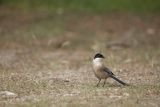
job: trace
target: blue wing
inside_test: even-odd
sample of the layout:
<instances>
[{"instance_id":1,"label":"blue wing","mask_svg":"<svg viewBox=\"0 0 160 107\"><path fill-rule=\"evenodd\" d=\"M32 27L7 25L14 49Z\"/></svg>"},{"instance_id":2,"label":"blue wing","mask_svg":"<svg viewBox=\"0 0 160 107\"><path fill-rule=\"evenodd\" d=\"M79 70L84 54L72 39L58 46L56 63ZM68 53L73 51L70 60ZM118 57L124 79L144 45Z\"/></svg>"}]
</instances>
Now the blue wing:
<instances>
[{"instance_id":1,"label":"blue wing","mask_svg":"<svg viewBox=\"0 0 160 107\"><path fill-rule=\"evenodd\" d=\"M115 75L113 73L109 68L106 67L105 66L104 71L110 75Z\"/></svg>"}]
</instances>

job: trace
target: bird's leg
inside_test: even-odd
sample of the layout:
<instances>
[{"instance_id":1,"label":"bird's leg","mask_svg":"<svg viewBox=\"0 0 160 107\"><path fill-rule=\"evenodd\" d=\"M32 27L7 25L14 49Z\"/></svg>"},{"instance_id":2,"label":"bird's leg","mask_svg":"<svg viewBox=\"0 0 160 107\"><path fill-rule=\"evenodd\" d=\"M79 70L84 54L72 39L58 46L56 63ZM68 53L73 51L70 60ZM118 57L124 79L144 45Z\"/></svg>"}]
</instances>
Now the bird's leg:
<instances>
[{"instance_id":1,"label":"bird's leg","mask_svg":"<svg viewBox=\"0 0 160 107\"><path fill-rule=\"evenodd\" d=\"M100 78L99 81L96 86L98 87L99 84L101 80Z\"/></svg>"},{"instance_id":2,"label":"bird's leg","mask_svg":"<svg viewBox=\"0 0 160 107\"><path fill-rule=\"evenodd\" d=\"M105 79L103 84L103 88L106 82L106 79Z\"/></svg>"}]
</instances>

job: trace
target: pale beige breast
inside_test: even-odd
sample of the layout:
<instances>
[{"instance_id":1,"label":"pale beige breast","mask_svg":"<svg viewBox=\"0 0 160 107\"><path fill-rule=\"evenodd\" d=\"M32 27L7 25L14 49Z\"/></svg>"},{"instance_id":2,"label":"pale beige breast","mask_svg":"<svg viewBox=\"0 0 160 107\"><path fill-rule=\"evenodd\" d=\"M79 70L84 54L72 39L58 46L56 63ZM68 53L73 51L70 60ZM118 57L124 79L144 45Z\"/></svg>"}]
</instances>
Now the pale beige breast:
<instances>
[{"instance_id":1,"label":"pale beige breast","mask_svg":"<svg viewBox=\"0 0 160 107\"><path fill-rule=\"evenodd\" d=\"M93 66L94 72L96 77L101 79L105 79L109 77L105 71L103 71L104 69L104 67L102 59L96 58L98 59L93 60Z\"/></svg>"},{"instance_id":2,"label":"pale beige breast","mask_svg":"<svg viewBox=\"0 0 160 107\"><path fill-rule=\"evenodd\" d=\"M103 71L103 67L98 66L100 67L96 66L94 66L94 72L96 77L101 79L105 79L109 77L105 71Z\"/></svg>"},{"instance_id":3,"label":"pale beige breast","mask_svg":"<svg viewBox=\"0 0 160 107\"><path fill-rule=\"evenodd\" d=\"M101 79L105 79L109 77L104 71L98 70L94 72L96 77Z\"/></svg>"}]
</instances>

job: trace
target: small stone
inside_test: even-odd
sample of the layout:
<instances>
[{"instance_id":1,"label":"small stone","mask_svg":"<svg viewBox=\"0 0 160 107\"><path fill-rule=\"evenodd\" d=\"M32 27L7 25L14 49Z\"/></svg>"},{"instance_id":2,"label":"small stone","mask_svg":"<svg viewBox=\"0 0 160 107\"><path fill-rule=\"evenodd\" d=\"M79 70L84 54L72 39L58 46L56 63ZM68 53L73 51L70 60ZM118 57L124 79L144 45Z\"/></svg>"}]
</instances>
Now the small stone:
<instances>
[{"instance_id":1,"label":"small stone","mask_svg":"<svg viewBox=\"0 0 160 107\"><path fill-rule=\"evenodd\" d=\"M14 93L9 91L1 91L0 94L0 96L4 97L11 98L17 97L17 94Z\"/></svg>"}]
</instances>

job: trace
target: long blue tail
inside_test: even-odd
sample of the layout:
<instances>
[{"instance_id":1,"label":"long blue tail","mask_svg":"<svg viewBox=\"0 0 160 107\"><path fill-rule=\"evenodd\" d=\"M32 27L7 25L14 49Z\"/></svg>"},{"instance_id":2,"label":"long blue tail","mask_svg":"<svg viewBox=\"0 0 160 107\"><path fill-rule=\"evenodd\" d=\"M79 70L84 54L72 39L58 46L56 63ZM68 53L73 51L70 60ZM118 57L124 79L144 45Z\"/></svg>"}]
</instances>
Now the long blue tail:
<instances>
[{"instance_id":1,"label":"long blue tail","mask_svg":"<svg viewBox=\"0 0 160 107\"><path fill-rule=\"evenodd\" d=\"M120 80L113 75L110 75L111 79L112 78L123 85L128 85L128 84Z\"/></svg>"}]
</instances>

